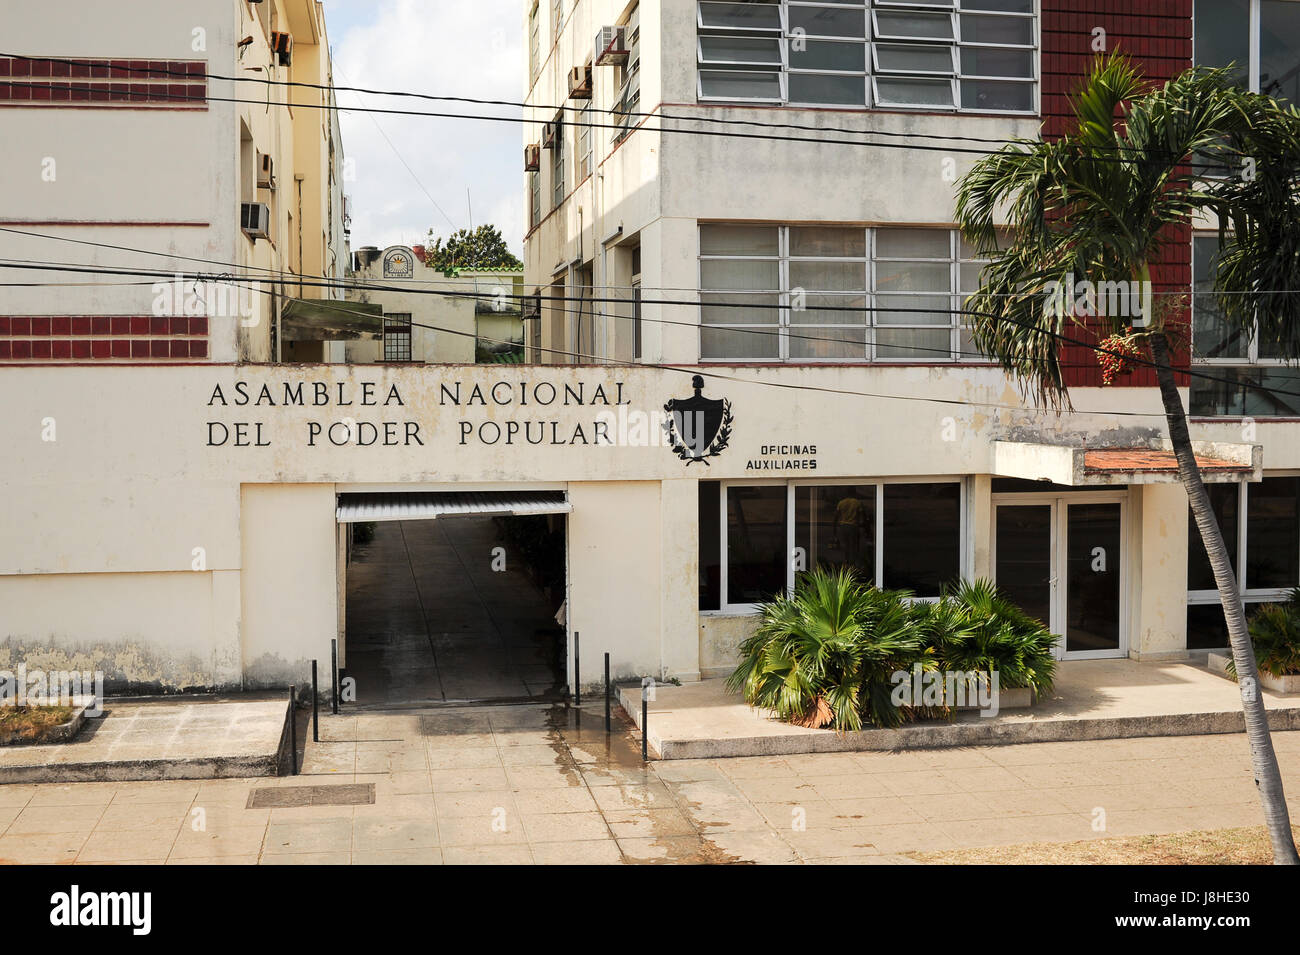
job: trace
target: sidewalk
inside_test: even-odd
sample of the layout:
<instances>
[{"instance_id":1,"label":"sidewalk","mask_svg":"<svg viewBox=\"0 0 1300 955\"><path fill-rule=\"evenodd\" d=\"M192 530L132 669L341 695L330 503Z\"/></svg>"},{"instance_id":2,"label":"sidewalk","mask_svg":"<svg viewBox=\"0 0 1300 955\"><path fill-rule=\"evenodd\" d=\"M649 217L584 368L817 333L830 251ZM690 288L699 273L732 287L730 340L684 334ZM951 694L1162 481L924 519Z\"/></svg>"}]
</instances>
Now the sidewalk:
<instances>
[{"instance_id":1,"label":"sidewalk","mask_svg":"<svg viewBox=\"0 0 1300 955\"><path fill-rule=\"evenodd\" d=\"M17 863L317 864L848 863L912 864L909 852L1258 825L1262 819L1243 735L1025 744L894 753L876 752L640 763L638 741L623 720L607 738L599 712L528 705L321 717L322 743L307 742L302 774L281 778L0 786L0 861ZM1300 733L1274 733L1293 814L1300 818Z\"/></svg>"}]
</instances>

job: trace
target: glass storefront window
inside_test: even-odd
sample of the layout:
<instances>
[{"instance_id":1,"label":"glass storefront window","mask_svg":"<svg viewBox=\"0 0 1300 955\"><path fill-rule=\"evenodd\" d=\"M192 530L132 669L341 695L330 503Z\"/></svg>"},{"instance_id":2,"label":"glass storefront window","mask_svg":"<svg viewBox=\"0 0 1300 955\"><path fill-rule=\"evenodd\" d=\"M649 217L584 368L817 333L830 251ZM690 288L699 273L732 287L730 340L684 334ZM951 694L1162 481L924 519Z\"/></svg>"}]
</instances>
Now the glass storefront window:
<instances>
[{"instance_id":1,"label":"glass storefront window","mask_svg":"<svg viewBox=\"0 0 1300 955\"><path fill-rule=\"evenodd\" d=\"M806 558L806 568L850 568L860 582L871 583L875 582L876 518L876 485L817 485L795 486L795 542Z\"/></svg>"}]
</instances>

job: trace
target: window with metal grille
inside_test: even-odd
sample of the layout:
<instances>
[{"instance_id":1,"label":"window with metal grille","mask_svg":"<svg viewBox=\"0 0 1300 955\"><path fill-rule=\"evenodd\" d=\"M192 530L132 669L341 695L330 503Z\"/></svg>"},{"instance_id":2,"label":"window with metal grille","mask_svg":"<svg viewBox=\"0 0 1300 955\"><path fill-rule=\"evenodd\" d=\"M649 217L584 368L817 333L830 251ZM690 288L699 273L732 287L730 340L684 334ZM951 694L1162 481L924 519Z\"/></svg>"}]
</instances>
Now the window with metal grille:
<instances>
[{"instance_id":1,"label":"window with metal grille","mask_svg":"<svg viewBox=\"0 0 1300 955\"><path fill-rule=\"evenodd\" d=\"M384 315L384 333L383 344L385 361L410 361L412 357L411 342L412 334L411 313L393 313Z\"/></svg>"}]
</instances>

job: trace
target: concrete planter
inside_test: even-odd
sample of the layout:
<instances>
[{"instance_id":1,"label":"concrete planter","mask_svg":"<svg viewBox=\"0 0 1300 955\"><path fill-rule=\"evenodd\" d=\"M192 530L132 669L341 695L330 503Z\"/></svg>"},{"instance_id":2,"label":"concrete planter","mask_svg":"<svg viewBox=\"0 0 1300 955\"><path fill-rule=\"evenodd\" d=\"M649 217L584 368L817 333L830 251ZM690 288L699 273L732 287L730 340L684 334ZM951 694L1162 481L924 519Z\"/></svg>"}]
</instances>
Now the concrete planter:
<instances>
[{"instance_id":1,"label":"concrete planter","mask_svg":"<svg viewBox=\"0 0 1300 955\"><path fill-rule=\"evenodd\" d=\"M1260 684L1265 688L1284 694L1295 694L1300 693L1300 675L1275 676L1260 670ZM1231 679L1227 672L1227 665L1231 659L1230 655L1218 653L1209 653L1207 662L1210 669L1226 678Z\"/></svg>"},{"instance_id":2,"label":"concrete planter","mask_svg":"<svg viewBox=\"0 0 1300 955\"><path fill-rule=\"evenodd\" d=\"M1012 709L1022 709L1031 707L1036 702L1032 688L1024 687L1022 688L1000 689L998 695L998 711ZM981 707L975 704L957 707L958 711L979 711Z\"/></svg>"},{"instance_id":3,"label":"concrete planter","mask_svg":"<svg viewBox=\"0 0 1300 955\"><path fill-rule=\"evenodd\" d=\"M42 729L37 736L30 738L20 738L17 731L0 731L0 746L45 745L66 742L74 738L88 718L86 712L90 703L74 703L74 710L69 720L64 723Z\"/></svg>"}]
</instances>

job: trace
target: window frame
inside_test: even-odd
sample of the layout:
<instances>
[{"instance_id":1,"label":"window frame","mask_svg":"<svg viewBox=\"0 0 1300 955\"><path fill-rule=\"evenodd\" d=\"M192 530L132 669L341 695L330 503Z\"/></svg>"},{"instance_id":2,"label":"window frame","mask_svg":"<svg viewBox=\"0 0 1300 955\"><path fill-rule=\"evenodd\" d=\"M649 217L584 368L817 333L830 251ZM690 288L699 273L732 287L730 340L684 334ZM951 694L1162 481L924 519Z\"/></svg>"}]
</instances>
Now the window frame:
<instances>
[{"instance_id":1,"label":"window frame","mask_svg":"<svg viewBox=\"0 0 1300 955\"><path fill-rule=\"evenodd\" d=\"M1246 73L1247 87L1250 92L1259 93L1261 89L1261 84L1263 11L1263 0L1249 0L1249 14L1246 26L1247 36L1248 62L1244 65ZM1201 65L1197 50L1197 36L1195 10L1195 1L1192 5L1192 66Z\"/></svg>"},{"instance_id":2,"label":"window frame","mask_svg":"<svg viewBox=\"0 0 1300 955\"><path fill-rule=\"evenodd\" d=\"M701 294L698 343L700 363L733 363L772 362L806 364L903 364L936 365L991 362L990 358L964 350L969 338L968 323L963 320L963 304L968 293L962 291L962 266L989 262L985 259L962 258L962 243L958 230L937 226L845 226L822 223L766 223L699 221L697 225L697 250L703 247L699 231L709 226L734 226L777 229L778 241L775 255L714 254L697 251L697 288ZM862 263L866 265L862 295L864 303L862 322L800 323L792 320L795 289L790 280L792 263ZM947 291L889 292L880 290L877 264L895 262L941 262L947 264L949 280ZM768 324L741 321L704 322L704 294L776 294L776 321ZM704 264L709 261L776 261L778 289L714 289L705 286ZM791 254L790 230L804 228L865 230L865 256L796 256ZM947 296L949 304L948 323L879 324L880 295ZM948 256L945 260L920 257L879 257L876 244L880 231L900 228L939 232L948 236ZM778 335L777 356L705 356L704 330L713 328ZM800 331L815 338L818 330L863 328L863 356L791 357L792 345ZM880 357L879 330L934 330L947 328L949 345L946 355L915 345L913 357ZM817 290L800 287L806 294L849 297L858 294L855 290Z\"/></svg>"},{"instance_id":3,"label":"window frame","mask_svg":"<svg viewBox=\"0 0 1300 955\"><path fill-rule=\"evenodd\" d=\"M1249 488L1259 486L1261 482L1236 481L1238 494L1237 506L1235 567L1239 593L1244 603L1278 602L1286 599L1291 590L1300 585L1300 579L1292 586L1253 588L1249 586L1249 557L1248 542L1249 504ZM1192 606L1220 603L1217 589L1192 590L1189 586L1187 593L1187 605ZM1263 474L1263 479L1300 477L1300 469L1283 469ZM1189 508L1188 561L1193 551L1191 517ZM1296 519L1300 523L1300 513Z\"/></svg>"},{"instance_id":4,"label":"window frame","mask_svg":"<svg viewBox=\"0 0 1300 955\"><path fill-rule=\"evenodd\" d=\"M928 0L920 3L891 0L780 0L768 5L777 8L781 27L706 26L703 5L714 0L696 0L696 90L698 103L771 104L795 107L966 113L1037 117L1041 111L1042 79L1042 0L1030 0L1028 12L962 8L964 0ZM815 42L862 43L864 51L864 71L798 68L791 63L791 8L861 10L864 15L863 38L801 33L798 38ZM798 75L861 76L865 85L861 103L811 102L791 98L789 77ZM780 66L739 60L705 59L702 38L727 35L775 38L780 46ZM878 47L909 47L948 47L952 71L881 69ZM1022 84L1030 87L1029 105L1022 110L963 106L962 91L979 82ZM1016 50L1029 52L1030 76L1015 76L967 72L964 66L963 50ZM705 79L721 73L772 75L775 70L780 95L734 97L705 93ZM988 42L964 39L961 22L964 15L989 19L1028 20L1030 25L1028 43ZM951 104L927 104L882 98L878 84L881 79L898 81L910 78L926 82L948 79ZM951 35L945 38L881 32L878 14L908 14L948 15ZM768 69L747 70L742 67L760 65Z\"/></svg>"},{"instance_id":5,"label":"window frame","mask_svg":"<svg viewBox=\"0 0 1300 955\"><path fill-rule=\"evenodd\" d=\"M381 344L384 362L413 362L413 334L412 313L386 313L383 318L383 340ZM390 337L397 351L404 351L405 355L390 355ZM390 319L398 319L404 316L404 321L390 323ZM404 349L399 346L404 339L405 345Z\"/></svg>"},{"instance_id":6,"label":"window frame","mask_svg":"<svg viewBox=\"0 0 1300 955\"><path fill-rule=\"evenodd\" d=\"M633 5L623 23L625 46L628 52L626 61L620 68L619 89L615 104L610 111L613 115L616 127L612 133L611 144L618 145L639 125L636 115L639 111L641 93L640 86L641 73L640 66L640 3Z\"/></svg>"},{"instance_id":7,"label":"window frame","mask_svg":"<svg viewBox=\"0 0 1300 955\"><path fill-rule=\"evenodd\" d=\"M959 503L958 532L959 576L968 581L972 576L970 481L966 475L927 475L923 476L798 478L780 479L735 479L719 481L719 608L699 611L702 615L736 615L758 613L757 603L732 603L728 601L729 565L728 521L729 510L728 489L737 486L786 487L785 523L786 537L785 585L787 594L794 589L797 573L792 559L797 539L796 516L796 491L801 486L875 486L875 497L874 586L882 588L884 577L884 489L886 485L957 484ZM938 595L919 595L912 598L916 602L934 602Z\"/></svg>"}]
</instances>

